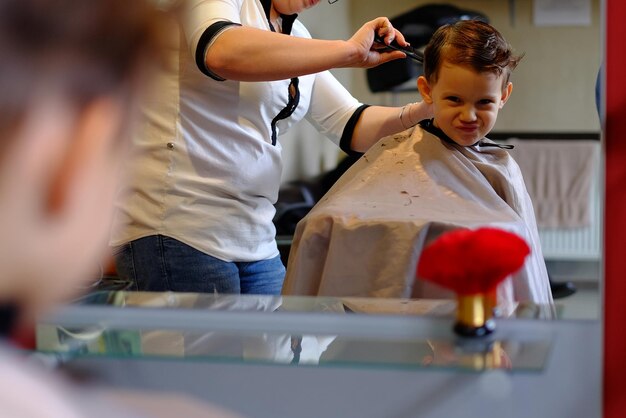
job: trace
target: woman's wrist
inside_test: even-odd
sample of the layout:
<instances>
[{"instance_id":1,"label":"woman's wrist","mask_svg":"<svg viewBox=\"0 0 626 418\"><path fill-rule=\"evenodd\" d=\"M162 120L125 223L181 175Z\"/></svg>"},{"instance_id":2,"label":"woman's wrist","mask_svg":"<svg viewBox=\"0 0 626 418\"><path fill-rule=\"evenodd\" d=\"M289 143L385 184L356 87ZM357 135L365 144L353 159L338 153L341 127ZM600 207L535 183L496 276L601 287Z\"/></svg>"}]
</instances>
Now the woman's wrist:
<instances>
[{"instance_id":1,"label":"woman's wrist","mask_svg":"<svg viewBox=\"0 0 626 418\"><path fill-rule=\"evenodd\" d=\"M427 103L424 101L421 101L413 103L411 116L416 123L416 124L423 120L432 118L434 117L432 105Z\"/></svg>"},{"instance_id":2,"label":"woman's wrist","mask_svg":"<svg viewBox=\"0 0 626 418\"><path fill-rule=\"evenodd\" d=\"M341 40L337 41L337 45L334 50L340 52L340 56L343 62L339 63L336 67L343 68L357 68L361 67L364 60L363 53L359 46L350 40L345 41Z\"/></svg>"},{"instance_id":3,"label":"woman's wrist","mask_svg":"<svg viewBox=\"0 0 626 418\"><path fill-rule=\"evenodd\" d=\"M408 129L416 125L422 118L419 117L419 103L410 103L402 107L399 114L400 123L404 129ZM417 107L418 109L417 115L413 108Z\"/></svg>"}]
</instances>

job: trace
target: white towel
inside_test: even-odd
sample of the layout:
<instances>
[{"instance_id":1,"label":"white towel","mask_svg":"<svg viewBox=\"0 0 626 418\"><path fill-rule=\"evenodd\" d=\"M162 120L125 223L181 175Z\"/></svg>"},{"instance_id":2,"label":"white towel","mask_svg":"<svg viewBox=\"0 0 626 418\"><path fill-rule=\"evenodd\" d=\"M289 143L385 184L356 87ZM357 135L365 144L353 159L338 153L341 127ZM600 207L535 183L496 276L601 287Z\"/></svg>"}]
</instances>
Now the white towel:
<instances>
[{"instance_id":1,"label":"white towel","mask_svg":"<svg viewBox=\"0 0 626 418\"><path fill-rule=\"evenodd\" d=\"M516 146L510 152L517 162L523 174L526 186L534 206L538 228L582 228L590 225L590 204L591 182L597 158L598 141L588 140L526 140L512 139L505 142Z\"/></svg>"}]
</instances>

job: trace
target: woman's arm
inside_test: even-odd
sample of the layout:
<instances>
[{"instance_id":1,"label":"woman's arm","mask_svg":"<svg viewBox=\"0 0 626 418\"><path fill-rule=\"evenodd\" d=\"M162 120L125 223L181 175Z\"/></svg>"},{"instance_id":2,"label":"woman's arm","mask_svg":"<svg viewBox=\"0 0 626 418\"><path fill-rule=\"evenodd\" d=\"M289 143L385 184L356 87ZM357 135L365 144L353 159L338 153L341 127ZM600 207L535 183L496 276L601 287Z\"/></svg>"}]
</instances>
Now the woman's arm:
<instances>
[{"instance_id":1,"label":"woman's arm","mask_svg":"<svg viewBox=\"0 0 626 418\"><path fill-rule=\"evenodd\" d=\"M431 106L422 101L408 104L402 107L393 107L371 106L364 110L355 127L352 138L351 147L352 151L362 152L366 151L381 138L407 129L422 120L432 117L432 111Z\"/></svg>"},{"instance_id":2,"label":"woman's arm","mask_svg":"<svg viewBox=\"0 0 626 418\"><path fill-rule=\"evenodd\" d=\"M357 67L366 68L375 66L391 60L405 57L404 53L397 51L387 51L377 50L373 40L375 32L384 37L386 43L396 40L401 45L407 45L402 34L395 30L387 18L381 17L364 24L349 40L320 40L296 37L243 26L239 26L228 29L218 36L208 50L205 57L206 66L214 73L226 79L244 81L267 81L285 79L315 73L334 68L349 67Z\"/></svg>"},{"instance_id":3,"label":"woman's arm","mask_svg":"<svg viewBox=\"0 0 626 418\"><path fill-rule=\"evenodd\" d=\"M354 152L365 152L375 143L383 137L406 130L421 121L432 117L432 106L423 102L411 103L402 107L364 106L328 71L316 74L307 119L316 126L319 131L341 147L346 153Z\"/></svg>"}]
</instances>

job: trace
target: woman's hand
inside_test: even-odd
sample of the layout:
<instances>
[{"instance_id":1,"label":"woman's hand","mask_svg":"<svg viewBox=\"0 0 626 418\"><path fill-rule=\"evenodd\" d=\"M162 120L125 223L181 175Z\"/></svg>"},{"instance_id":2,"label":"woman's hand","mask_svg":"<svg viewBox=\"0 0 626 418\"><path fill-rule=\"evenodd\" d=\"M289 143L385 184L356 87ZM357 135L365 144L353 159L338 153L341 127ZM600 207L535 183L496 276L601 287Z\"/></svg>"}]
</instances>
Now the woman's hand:
<instances>
[{"instance_id":1,"label":"woman's hand","mask_svg":"<svg viewBox=\"0 0 626 418\"><path fill-rule=\"evenodd\" d=\"M373 67L392 60L404 58L407 56L401 51L386 50L384 46L377 43L374 40L376 33L388 45L395 40L401 46L409 46L402 34L394 28L388 18L384 17L380 17L364 24L347 42L354 46L355 50L355 61L347 66L366 68Z\"/></svg>"}]
</instances>

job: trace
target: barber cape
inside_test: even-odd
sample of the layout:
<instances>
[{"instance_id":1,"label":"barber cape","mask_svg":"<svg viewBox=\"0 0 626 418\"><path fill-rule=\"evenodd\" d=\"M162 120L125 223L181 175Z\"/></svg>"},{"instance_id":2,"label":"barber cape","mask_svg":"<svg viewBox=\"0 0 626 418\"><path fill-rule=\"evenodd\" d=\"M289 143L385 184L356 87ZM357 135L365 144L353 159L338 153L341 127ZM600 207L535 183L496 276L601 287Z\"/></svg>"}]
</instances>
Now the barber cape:
<instances>
[{"instance_id":1,"label":"barber cape","mask_svg":"<svg viewBox=\"0 0 626 418\"><path fill-rule=\"evenodd\" d=\"M290 253L283 294L401 298L449 298L454 296L450 291L416 277L417 265L423 248L444 232L460 228L495 227L515 233L525 239L531 249L531 253L520 270L502 282L498 289L498 301L531 301L537 303L553 303L547 273L540 245L532 203L526 190L520 169L509 153L490 140L484 139L469 147L463 147L432 134L438 130L431 125L424 125L429 132L418 126L401 133L381 139L348 170L297 226Z\"/></svg>"}]
</instances>

